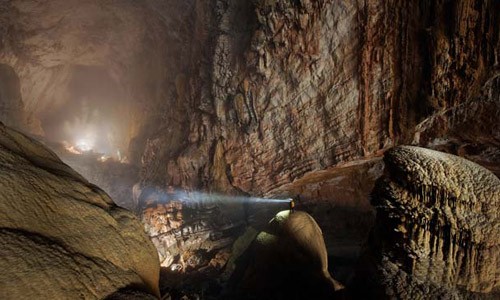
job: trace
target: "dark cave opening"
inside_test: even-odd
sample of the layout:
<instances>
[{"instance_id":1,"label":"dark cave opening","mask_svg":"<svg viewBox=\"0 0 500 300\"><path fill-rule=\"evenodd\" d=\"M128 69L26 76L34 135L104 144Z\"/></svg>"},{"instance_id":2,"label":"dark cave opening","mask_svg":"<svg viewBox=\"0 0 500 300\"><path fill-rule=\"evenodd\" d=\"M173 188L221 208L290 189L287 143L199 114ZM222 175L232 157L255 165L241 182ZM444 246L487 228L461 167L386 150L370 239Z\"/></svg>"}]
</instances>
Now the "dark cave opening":
<instances>
[{"instance_id":1,"label":"dark cave opening","mask_svg":"<svg viewBox=\"0 0 500 300\"><path fill-rule=\"evenodd\" d=\"M10 65L4 64L0 64L0 119L4 124L15 128L24 129L27 120L25 116L24 107L21 96L20 89L20 80L15 70Z\"/></svg>"}]
</instances>

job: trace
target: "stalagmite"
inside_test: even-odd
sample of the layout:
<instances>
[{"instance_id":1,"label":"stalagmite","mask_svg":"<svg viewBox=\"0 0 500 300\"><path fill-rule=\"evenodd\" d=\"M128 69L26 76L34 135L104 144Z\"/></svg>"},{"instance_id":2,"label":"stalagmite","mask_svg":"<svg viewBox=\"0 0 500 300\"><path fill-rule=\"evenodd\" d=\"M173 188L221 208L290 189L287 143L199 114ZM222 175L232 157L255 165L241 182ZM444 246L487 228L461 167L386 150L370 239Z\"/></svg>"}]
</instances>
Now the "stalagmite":
<instances>
[{"instance_id":1,"label":"stalagmite","mask_svg":"<svg viewBox=\"0 0 500 300\"><path fill-rule=\"evenodd\" d=\"M403 299L426 298L445 294L447 298L466 297L492 297L500 295L500 215L498 208L500 204L500 180L492 173L479 165L456 156L418 147L403 146L392 149L385 154L386 175L378 181L373 192L372 202L377 208L376 226L372 233L363 262L361 263L358 279L365 278L369 274L375 278L372 288L382 295L398 295ZM413 226L416 234L407 234L401 230L391 231L399 227L408 228ZM398 294L398 287L404 287L405 295Z\"/></svg>"}]
</instances>

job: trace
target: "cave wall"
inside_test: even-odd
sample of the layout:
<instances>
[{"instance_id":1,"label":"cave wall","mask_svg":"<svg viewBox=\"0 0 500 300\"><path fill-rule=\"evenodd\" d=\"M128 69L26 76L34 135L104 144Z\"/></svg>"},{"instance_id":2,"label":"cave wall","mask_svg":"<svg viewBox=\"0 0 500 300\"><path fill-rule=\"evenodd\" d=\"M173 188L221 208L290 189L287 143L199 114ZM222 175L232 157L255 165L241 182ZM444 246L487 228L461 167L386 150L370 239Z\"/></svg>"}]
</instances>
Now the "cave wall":
<instances>
[{"instance_id":1,"label":"cave wall","mask_svg":"<svg viewBox=\"0 0 500 300\"><path fill-rule=\"evenodd\" d=\"M0 121L7 125L12 127L23 128L26 122L22 100L20 92L20 80L13 68L4 64L0 64Z\"/></svg>"},{"instance_id":2,"label":"cave wall","mask_svg":"<svg viewBox=\"0 0 500 300\"><path fill-rule=\"evenodd\" d=\"M142 199L153 198L159 211L171 213L159 197L179 189L282 198L300 194L302 209L309 211L323 228L329 255L356 256L374 219L368 195L383 168L380 158L387 149L399 144L414 144L464 156L500 174L500 66L500 2L495 0L350 1L308 0L283 1L267 0L146 0L142 1L84 0L4 0L0 6L0 62L16 80L0 82L3 90L14 91L17 107L28 132L43 135L43 117L72 103L71 85L79 69L99 70L120 97L115 122L126 132L120 143L128 146L128 160L132 165L107 173L89 163L75 169L100 182L121 205L132 208ZM188 247L199 248L211 236L198 240L191 227L217 233L218 227L196 227L199 220L209 219L219 221L222 229L244 221L243 204L200 207L195 200L181 207L186 212L197 210L199 215L175 215L166 238L173 237L181 225L195 242ZM152 208L142 212L147 224L149 211L155 217L164 217ZM151 227L165 222L151 218ZM224 247L233 243L223 237ZM166 258L165 266L176 262Z\"/></svg>"},{"instance_id":3,"label":"cave wall","mask_svg":"<svg viewBox=\"0 0 500 300\"><path fill-rule=\"evenodd\" d=\"M267 1L234 1L196 2L200 7L192 47L200 47L201 51L192 53L195 57L188 76L178 82L178 100L187 104L183 109L189 117L182 126L190 131L182 138L186 145L177 152L164 153L161 146L177 140L179 132L169 129L156 134L145 147L143 178L156 179L159 184L195 188L209 187L216 190L272 195L294 188L293 183L306 174L377 156L390 147L399 144L414 143L434 147L437 139L446 144L455 139L458 131L473 136L482 130L476 127L456 129L457 119L438 131L430 130L426 141L414 138L416 126L438 114L442 115L461 106L466 110L475 102L491 101L490 109L482 109L477 117L486 122L480 128L495 127L498 119L498 86L485 93L485 87L498 76L499 17L500 3L493 1ZM498 140L491 137L474 142L490 149L498 149ZM498 156L490 151L482 154L491 165L498 165ZM458 153L457 147L449 146L447 151ZM164 123L171 124L174 120L166 118ZM160 171L152 167L159 165Z\"/></svg>"},{"instance_id":4,"label":"cave wall","mask_svg":"<svg viewBox=\"0 0 500 300\"><path fill-rule=\"evenodd\" d=\"M273 196L311 188L309 180L298 180L319 170L333 170L346 164L369 162L391 146L412 143L464 155L492 169L498 165L498 138L494 135L498 117L499 25L500 3L496 1L306 1L234 0L148 1L3 1L0 9L1 39L0 63L11 66L20 79L21 93L28 125L32 132L43 133L38 116L69 101L63 94L76 66L104 68L124 95L123 123L129 123L123 143L129 144L129 161L141 167L141 184ZM464 126L475 117L481 120L481 126ZM483 138L474 140L479 133Z\"/></svg>"},{"instance_id":5,"label":"cave wall","mask_svg":"<svg viewBox=\"0 0 500 300\"><path fill-rule=\"evenodd\" d=\"M24 102L24 109L29 118L28 127L30 132L45 135L40 119L49 118L48 114L63 108L70 102L75 100L71 92L73 80L83 68L102 70L102 77L108 77L110 82L108 89L120 96L107 100L115 103L115 109L120 112L120 118L113 121L124 127L125 135L124 142L128 147L128 142L141 131L147 119L162 118L158 113L170 91L168 87L182 67L178 60L184 43L180 41L182 20L190 20L183 11L189 11L192 1L130 1L99 1L95 0L79 1L46 0L42 1L24 1L11 0L3 1L0 10L0 21L2 28L0 34L0 62L12 67L20 78L21 95Z\"/></svg>"}]
</instances>

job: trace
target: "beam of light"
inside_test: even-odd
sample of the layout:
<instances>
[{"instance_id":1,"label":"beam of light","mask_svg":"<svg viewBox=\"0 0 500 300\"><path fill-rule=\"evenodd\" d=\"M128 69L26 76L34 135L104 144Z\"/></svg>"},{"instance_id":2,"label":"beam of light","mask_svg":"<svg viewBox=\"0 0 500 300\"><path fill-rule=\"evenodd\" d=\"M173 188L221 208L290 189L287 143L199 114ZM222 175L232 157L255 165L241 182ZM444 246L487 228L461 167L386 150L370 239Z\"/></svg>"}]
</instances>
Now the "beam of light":
<instances>
[{"instance_id":1,"label":"beam of light","mask_svg":"<svg viewBox=\"0 0 500 300\"><path fill-rule=\"evenodd\" d=\"M208 203L212 202L217 203L255 203L268 204L289 203L293 200L290 198L266 198L250 196L232 195L224 195L220 194L196 191L176 190L172 190L166 191L153 188L143 188L140 198L146 198L143 200L154 199L161 203L170 201L171 200L176 200L186 202L203 202Z\"/></svg>"}]
</instances>

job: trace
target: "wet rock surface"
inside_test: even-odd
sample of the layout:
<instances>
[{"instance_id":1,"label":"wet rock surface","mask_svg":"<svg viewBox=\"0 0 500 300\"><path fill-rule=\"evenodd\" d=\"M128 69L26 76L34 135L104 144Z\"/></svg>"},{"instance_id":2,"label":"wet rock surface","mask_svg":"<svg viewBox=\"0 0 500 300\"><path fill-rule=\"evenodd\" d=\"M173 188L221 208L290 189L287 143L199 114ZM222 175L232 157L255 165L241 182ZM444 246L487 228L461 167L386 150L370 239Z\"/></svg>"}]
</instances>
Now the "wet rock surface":
<instances>
[{"instance_id":1,"label":"wet rock surface","mask_svg":"<svg viewBox=\"0 0 500 300\"><path fill-rule=\"evenodd\" d=\"M359 273L358 288L369 286L365 294L382 298L391 297L402 299L429 298L461 299L466 298L494 298L499 296L500 288L498 274L500 267L498 256L500 252L500 233L499 228L500 216L497 209L500 201L500 180L488 170L472 162L456 156L422 148L406 146L392 149L385 154L386 174L377 182L373 194L372 202L377 211L376 223L366 247Z\"/></svg>"},{"instance_id":2,"label":"wet rock surface","mask_svg":"<svg viewBox=\"0 0 500 300\"><path fill-rule=\"evenodd\" d=\"M143 231L141 224L133 214L116 206L104 192L90 183L65 164L52 152L40 143L0 123L0 253L0 294L2 299L23 299L27 298L54 299L76 298L101 299L124 290L145 297L158 297L159 265L156 250Z\"/></svg>"}]
</instances>

